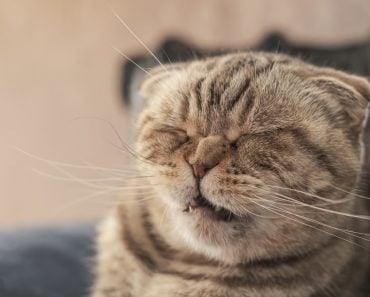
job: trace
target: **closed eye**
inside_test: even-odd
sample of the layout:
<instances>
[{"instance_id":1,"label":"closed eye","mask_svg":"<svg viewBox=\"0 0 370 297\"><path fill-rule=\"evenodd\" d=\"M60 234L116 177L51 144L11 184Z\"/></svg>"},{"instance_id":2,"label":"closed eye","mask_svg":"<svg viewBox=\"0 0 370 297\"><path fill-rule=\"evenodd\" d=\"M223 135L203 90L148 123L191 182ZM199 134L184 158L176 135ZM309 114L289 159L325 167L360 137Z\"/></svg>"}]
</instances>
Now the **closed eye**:
<instances>
[{"instance_id":1,"label":"closed eye","mask_svg":"<svg viewBox=\"0 0 370 297\"><path fill-rule=\"evenodd\" d=\"M175 127L167 125L162 125L155 129L155 130L159 132L165 132L163 133L167 132L172 133L187 134L187 132L185 130Z\"/></svg>"},{"instance_id":2,"label":"closed eye","mask_svg":"<svg viewBox=\"0 0 370 297\"><path fill-rule=\"evenodd\" d=\"M165 135L167 135L173 138L178 144L178 146L180 146L190 140L190 138L184 130L169 126L162 126L162 127L155 129L155 131Z\"/></svg>"}]
</instances>

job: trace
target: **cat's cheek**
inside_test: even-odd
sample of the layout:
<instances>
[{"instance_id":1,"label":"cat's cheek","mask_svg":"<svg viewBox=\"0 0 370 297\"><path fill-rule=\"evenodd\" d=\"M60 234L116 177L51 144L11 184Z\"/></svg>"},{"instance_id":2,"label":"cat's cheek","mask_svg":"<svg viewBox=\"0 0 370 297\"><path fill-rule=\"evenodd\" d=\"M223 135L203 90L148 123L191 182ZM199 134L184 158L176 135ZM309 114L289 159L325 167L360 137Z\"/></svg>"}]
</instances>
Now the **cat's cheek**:
<instances>
[{"instance_id":1,"label":"cat's cheek","mask_svg":"<svg viewBox=\"0 0 370 297\"><path fill-rule=\"evenodd\" d=\"M183 210L186 205L199 194L195 179L194 178L192 172L188 166L184 164L176 170L176 175L170 177L166 176L162 176L159 181L156 189L160 197L164 199L165 202L181 210Z\"/></svg>"}]
</instances>

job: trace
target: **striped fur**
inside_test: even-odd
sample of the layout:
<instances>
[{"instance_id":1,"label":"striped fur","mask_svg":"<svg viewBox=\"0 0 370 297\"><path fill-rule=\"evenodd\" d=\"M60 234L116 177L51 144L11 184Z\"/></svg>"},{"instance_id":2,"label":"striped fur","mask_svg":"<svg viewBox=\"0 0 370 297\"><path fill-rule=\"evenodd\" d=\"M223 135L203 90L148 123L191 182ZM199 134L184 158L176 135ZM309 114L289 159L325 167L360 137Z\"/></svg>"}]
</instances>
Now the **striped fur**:
<instances>
[{"instance_id":1,"label":"striped fur","mask_svg":"<svg viewBox=\"0 0 370 297\"><path fill-rule=\"evenodd\" d=\"M363 150L360 140L366 107L370 98L370 85L365 79L329 69L315 67L284 55L248 52L222 56L183 64L159 67L152 71L142 85L142 92L147 101L138 123L137 150L138 166L143 173L151 176L148 181L154 196L143 202L144 194L137 190L137 204L121 203L101 225L98 241L97 274L92 296L99 297L214 296L283 297L368 296L368 244L356 232L369 233L368 218L353 218L353 214L366 216L366 200L349 193L356 188L363 160ZM213 204L230 211L233 215L231 221L216 221L197 213L183 212L200 193ZM191 165L200 163L210 170L200 181L194 177Z\"/></svg>"}]
</instances>

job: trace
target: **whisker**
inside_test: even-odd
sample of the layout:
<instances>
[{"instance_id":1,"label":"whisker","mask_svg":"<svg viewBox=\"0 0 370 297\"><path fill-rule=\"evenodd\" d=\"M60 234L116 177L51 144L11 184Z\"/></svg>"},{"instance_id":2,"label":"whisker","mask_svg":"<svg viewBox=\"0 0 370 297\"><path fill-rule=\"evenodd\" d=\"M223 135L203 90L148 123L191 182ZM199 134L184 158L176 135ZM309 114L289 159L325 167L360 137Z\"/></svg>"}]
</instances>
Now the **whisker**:
<instances>
[{"instance_id":1,"label":"whisker","mask_svg":"<svg viewBox=\"0 0 370 297\"><path fill-rule=\"evenodd\" d=\"M67 167L81 169L88 169L102 171L110 171L120 173L134 172L132 170L128 170L116 168L112 168L93 166L89 166L76 164L66 163L58 161L54 161L49 159L43 158L34 154L25 151L17 147L13 147L14 149L23 154L33 159L41 161L45 163L51 164L63 167Z\"/></svg>"},{"instance_id":2,"label":"whisker","mask_svg":"<svg viewBox=\"0 0 370 297\"><path fill-rule=\"evenodd\" d=\"M370 239L368 239L357 235L359 235L370 236L370 234L368 233L359 232L351 230L338 228L333 226L314 219L299 215L300 214L293 213L288 211L287 209L278 207L276 206L271 206L278 210L283 211L290 214L300 218L329 228L345 233L348 235L352 235L358 238L368 241L370 241ZM263 198L256 195L254 196L261 199L263 199Z\"/></svg>"},{"instance_id":3,"label":"whisker","mask_svg":"<svg viewBox=\"0 0 370 297\"><path fill-rule=\"evenodd\" d=\"M131 204L144 202L155 199L156 198L158 197L155 196L148 196L146 197L141 199L125 200L116 200L117 203L125 203L123 204L129 203Z\"/></svg>"},{"instance_id":4,"label":"whisker","mask_svg":"<svg viewBox=\"0 0 370 297\"><path fill-rule=\"evenodd\" d=\"M102 198L98 196L100 196L110 194L116 192L114 191L109 190L105 191L101 191L90 194L77 199L73 201L58 209L56 214L66 210L73 206L77 206L76 205L94 198ZM156 196L148 196L148 194L146 194L147 199L134 199L130 200L124 199L126 200L120 199L115 198L117 197L111 197L109 198L116 200L113 202L109 203L100 201L99 204L110 205L116 205L119 203L130 203L141 202L156 198ZM138 195L137 194L137 192L135 192L132 196Z\"/></svg>"},{"instance_id":5,"label":"whisker","mask_svg":"<svg viewBox=\"0 0 370 297\"><path fill-rule=\"evenodd\" d=\"M328 199L324 197L323 197L300 190L292 188L283 187L271 185L265 184L269 187L281 189L290 190L299 193L316 198L323 201L331 203L333 202L335 203L339 203L337 202L342 200L338 200Z\"/></svg>"},{"instance_id":6,"label":"whisker","mask_svg":"<svg viewBox=\"0 0 370 297\"><path fill-rule=\"evenodd\" d=\"M291 201L277 196L272 196L272 198L284 201L287 201L287 203L277 202L273 200L269 200L256 195L257 194L251 194L255 197L259 199L257 200L263 201L271 205L278 205L290 207L294 207L295 210L297 210L297 207L301 207L304 208L304 206L295 204L295 201ZM308 212L304 211L304 213L316 213L314 212ZM300 213L303 213L303 211L299 210Z\"/></svg>"},{"instance_id":7,"label":"whisker","mask_svg":"<svg viewBox=\"0 0 370 297\"><path fill-rule=\"evenodd\" d=\"M110 8L113 14L117 19L128 31L142 46L146 49L149 53L158 63L160 65L163 67L164 67L160 60L157 57L149 48L136 34L128 25L115 11L111 6Z\"/></svg>"},{"instance_id":8,"label":"whisker","mask_svg":"<svg viewBox=\"0 0 370 297\"><path fill-rule=\"evenodd\" d=\"M129 188L134 188L134 186L133 185L127 186L121 185L123 186L116 186L116 187L105 185L104 186L95 184L91 182L85 180L81 178L76 176L69 172L55 165L51 164L51 166L55 168L58 171L66 176L72 180L70 181L74 181L82 185L97 189L108 189L123 190ZM150 184L152 185L140 185L135 188L145 188L150 187L155 185Z\"/></svg>"},{"instance_id":9,"label":"whisker","mask_svg":"<svg viewBox=\"0 0 370 297\"><path fill-rule=\"evenodd\" d=\"M270 203L274 203L283 205L287 205L292 206L290 205L295 204L294 206L297 207L304 207L305 205L298 204L293 198L289 199L289 200L283 197L275 196L274 197L275 200L265 200L268 201ZM345 199L341 200L337 200L339 201L333 200L333 202L324 203L316 204L317 206L321 206L339 204L344 203L352 200L350 199ZM284 202L277 202L275 201L276 199ZM284 188L282 187L280 188L289 190L289 188ZM251 185L248 186L256 188ZM269 186L268 184L267 186ZM242 192L241 194L243 194Z\"/></svg>"},{"instance_id":10,"label":"whisker","mask_svg":"<svg viewBox=\"0 0 370 297\"><path fill-rule=\"evenodd\" d=\"M350 194L356 197L365 199L369 200L370 198L370 197L369 197L362 195L361 195L351 192L345 190L330 184L328 184L332 187L336 189L345 193Z\"/></svg>"},{"instance_id":11,"label":"whisker","mask_svg":"<svg viewBox=\"0 0 370 297\"><path fill-rule=\"evenodd\" d=\"M277 217L268 216L264 216L264 215L257 214L249 209L247 209L247 208L243 206L242 209L242 211L244 211L249 214L263 219L273 219Z\"/></svg>"},{"instance_id":12,"label":"whisker","mask_svg":"<svg viewBox=\"0 0 370 297\"><path fill-rule=\"evenodd\" d=\"M173 63L169 57L166 51L162 50L161 51L166 57L170 65L173 65Z\"/></svg>"},{"instance_id":13,"label":"whisker","mask_svg":"<svg viewBox=\"0 0 370 297\"><path fill-rule=\"evenodd\" d=\"M106 205L111 206L116 206L124 203L125 204L131 204L140 203L155 199L156 197L154 196L152 197L148 197L147 199L135 200L137 199L132 200L128 200L122 201L118 200L111 202L103 201L99 201L98 204Z\"/></svg>"},{"instance_id":14,"label":"whisker","mask_svg":"<svg viewBox=\"0 0 370 297\"><path fill-rule=\"evenodd\" d=\"M137 63L127 55L125 54L120 50L116 47L112 46L112 48L122 56L133 64L145 73L150 76L152 76L150 72L146 70Z\"/></svg>"},{"instance_id":15,"label":"whisker","mask_svg":"<svg viewBox=\"0 0 370 297\"><path fill-rule=\"evenodd\" d=\"M122 147L120 147L115 144L111 143L114 146L118 148L123 151L128 153L137 160L146 163L153 165L153 164L157 165L159 165L149 160L143 156L141 156L123 140L119 132L118 131L111 122L103 118L98 117L94 116L91 116L87 117L77 117L73 120L89 119L101 121L110 127L115 135L118 139Z\"/></svg>"},{"instance_id":16,"label":"whisker","mask_svg":"<svg viewBox=\"0 0 370 297\"><path fill-rule=\"evenodd\" d=\"M274 217L259 215L261 214L257 214L252 211L245 206L243 205L239 205L235 207L230 206L229 208L232 212L236 214L236 213L240 213L244 212L252 215L258 217L265 219L270 219ZM251 200L254 199L241 193L238 193L237 195L244 198L245 199Z\"/></svg>"},{"instance_id":17,"label":"whisker","mask_svg":"<svg viewBox=\"0 0 370 297\"><path fill-rule=\"evenodd\" d=\"M298 214L291 213L284 209L281 209L279 210L284 211L291 214L295 216L314 223L318 224L331 229L336 230L355 237L366 241L370 241L370 239L360 236L358 235L370 236L370 234L368 233L360 232L347 229L343 229L332 226L333 225L326 224L320 221L305 217Z\"/></svg>"},{"instance_id":18,"label":"whisker","mask_svg":"<svg viewBox=\"0 0 370 297\"><path fill-rule=\"evenodd\" d=\"M165 216L167 216L167 213L169 209L169 205L166 205L160 220L160 226L161 226L163 225Z\"/></svg>"},{"instance_id":19,"label":"whisker","mask_svg":"<svg viewBox=\"0 0 370 297\"><path fill-rule=\"evenodd\" d=\"M300 224L304 225L308 227L319 231L325 233L329 235L345 241L351 244L364 248L364 246L342 237L336 235L330 232L328 232L326 231L311 225L298 220L292 218L288 216L282 214L269 208L258 203L254 201L251 202L254 203L263 208L269 211L281 216L285 218L296 222Z\"/></svg>"},{"instance_id":20,"label":"whisker","mask_svg":"<svg viewBox=\"0 0 370 297\"><path fill-rule=\"evenodd\" d=\"M87 201L91 199L99 196L105 194L107 194L111 191L99 191L79 198L68 203L61 207L56 210L55 214L59 214L59 213L64 211L70 208L71 207L83 202Z\"/></svg>"},{"instance_id":21,"label":"whisker","mask_svg":"<svg viewBox=\"0 0 370 297\"><path fill-rule=\"evenodd\" d=\"M294 201L298 204L301 205L314 209L325 212L339 215L353 218L366 220L370 220L370 216L360 215L353 214L341 212L325 208L320 207L302 202L294 199L288 196L270 191L262 188L255 187L251 185L249 186L257 189L265 191L272 194L277 195L280 197L283 197L289 200Z\"/></svg>"},{"instance_id":22,"label":"whisker","mask_svg":"<svg viewBox=\"0 0 370 297\"><path fill-rule=\"evenodd\" d=\"M127 175L125 176L116 177L104 178L99 178L93 179L95 178L88 179L84 179L85 181L90 182L101 182L112 181L123 182L123 180L141 179L150 178L154 176L139 176ZM41 171L37 169L33 169L34 172L42 176L47 177L51 179L63 181L74 181L74 179L65 177L62 177L54 175Z\"/></svg>"}]
</instances>

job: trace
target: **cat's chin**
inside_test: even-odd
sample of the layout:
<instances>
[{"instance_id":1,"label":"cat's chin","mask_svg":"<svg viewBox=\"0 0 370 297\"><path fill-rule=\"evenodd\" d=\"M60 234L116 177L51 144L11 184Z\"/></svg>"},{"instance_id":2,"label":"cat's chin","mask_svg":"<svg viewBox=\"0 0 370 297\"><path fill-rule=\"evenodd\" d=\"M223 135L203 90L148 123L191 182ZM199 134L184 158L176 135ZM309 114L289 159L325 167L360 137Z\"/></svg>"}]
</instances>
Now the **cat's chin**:
<instances>
[{"instance_id":1,"label":"cat's chin","mask_svg":"<svg viewBox=\"0 0 370 297\"><path fill-rule=\"evenodd\" d=\"M233 221L229 222L222 221L207 217L203 214L199 213L181 218L177 218L175 225L177 225L175 229L177 230L181 228L181 232L177 233L177 237L182 238L183 242L187 248L195 252L203 255L210 260L214 260L227 265L233 265L242 262L245 256L244 254L243 241L237 240L231 236L237 223Z\"/></svg>"},{"instance_id":2,"label":"cat's chin","mask_svg":"<svg viewBox=\"0 0 370 297\"><path fill-rule=\"evenodd\" d=\"M175 230L182 229L180 236L184 239L185 243L194 250L209 256L214 259L221 260L225 254L224 247L228 246L228 250L235 254L234 248L240 240L245 234L245 224L250 223L250 219L246 217L241 218L230 211L224 208L215 205L204 197L197 197L190 202L183 205L184 207L180 213L176 211L172 213L172 221L175 225ZM226 259L234 259L234 256L228 255Z\"/></svg>"}]
</instances>

